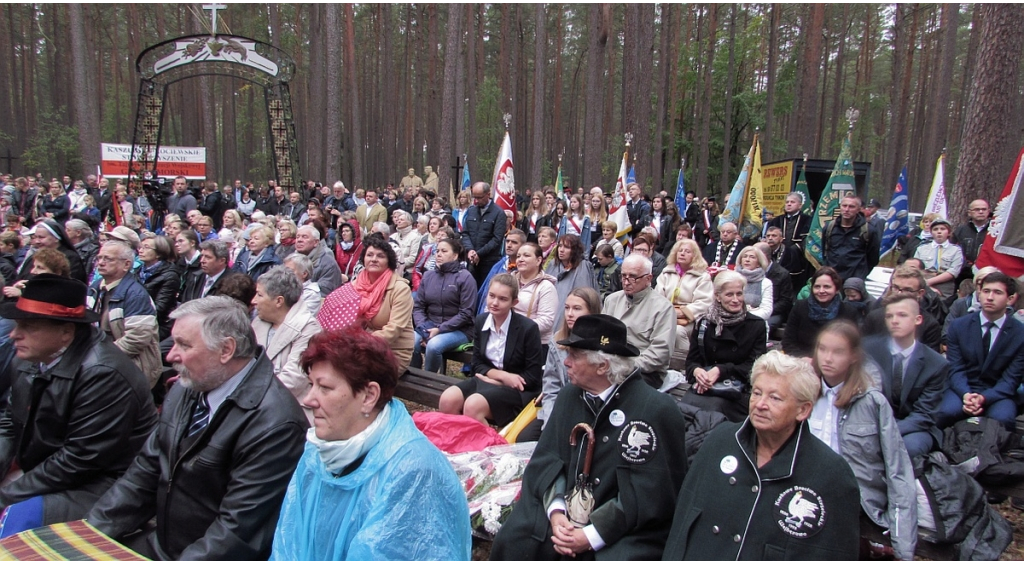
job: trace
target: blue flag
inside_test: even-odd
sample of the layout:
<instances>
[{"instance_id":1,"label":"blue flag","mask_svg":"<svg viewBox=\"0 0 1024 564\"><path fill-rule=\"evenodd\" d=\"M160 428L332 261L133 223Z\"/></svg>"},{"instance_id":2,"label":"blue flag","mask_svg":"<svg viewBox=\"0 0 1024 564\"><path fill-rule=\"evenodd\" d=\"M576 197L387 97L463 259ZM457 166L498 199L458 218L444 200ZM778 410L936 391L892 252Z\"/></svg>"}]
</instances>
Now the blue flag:
<instances>
[{"instance_id":1,"label":"blue flag","mask_svg":"<svg viewBox=\"0 0 1024 564\"><path fill-rule=\"evenodd\" d=\"M460 191L470 190L471 186L471 180L468 159L463 170L463 174Z\"/></svg>"},{"instance_id":2,"label":"blue flag","mask_svg":"<svg viewBox=\"0 0 1024 564\"><path fill-rule=\"evenodd\" d=\"M908 189L907 170L905 165L901 172L890 202L890 207L886 216L886 222L880 249L880 258L896 250L898 238L909 234L908 209Z\"/></svg>"},{"instance_id":3,"label":"blue flag","mask_svg":"<svg viewBox=\"0 0 1024 564\"><path fill-rule=\"evenodd\" d=\"M636 182L635 166L632 163L631 165L626 178L626 186L632 183Z\"/></svg>"},{"instance_id":4,"label":"blue flag","mask_svg":"<svg viewBox=\"0 0 1024 564\"><path fill-rule=\"evenodd\" d=\"M677 185L674 200L675 204L680 216L685 216L687 206L686 199L686 191L684 185L684 172L683 168L680 168L677 181Z\"/></svg>"}]
</instances>

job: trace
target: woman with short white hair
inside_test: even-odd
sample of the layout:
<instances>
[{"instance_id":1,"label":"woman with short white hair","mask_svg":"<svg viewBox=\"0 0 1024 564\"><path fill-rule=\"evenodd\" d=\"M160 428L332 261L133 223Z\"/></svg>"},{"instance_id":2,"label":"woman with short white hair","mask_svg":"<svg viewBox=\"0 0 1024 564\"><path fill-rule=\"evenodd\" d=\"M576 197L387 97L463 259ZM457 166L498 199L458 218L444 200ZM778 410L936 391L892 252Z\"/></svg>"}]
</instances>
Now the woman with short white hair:
<instances>
[{"instance_id":1,"label":"woman with short white hair","mask_svg":"<svg viewBox=\"0 0 1024 564\"><path fill-rule=\"evenodd\" d=\"M265 348L265 353L272 363L275 375L296 398L299 403L309 390L310 384L300 365L300 358L312 337L321 331L321 326L300 299L302 292L301 285L292 270L283 266L275 266L264 273L256 284L256 295L252 302L258 316L251 323L258 344ZM306 418L312 423L312 412L305 407Z\"/></svg>"}]
</instances>

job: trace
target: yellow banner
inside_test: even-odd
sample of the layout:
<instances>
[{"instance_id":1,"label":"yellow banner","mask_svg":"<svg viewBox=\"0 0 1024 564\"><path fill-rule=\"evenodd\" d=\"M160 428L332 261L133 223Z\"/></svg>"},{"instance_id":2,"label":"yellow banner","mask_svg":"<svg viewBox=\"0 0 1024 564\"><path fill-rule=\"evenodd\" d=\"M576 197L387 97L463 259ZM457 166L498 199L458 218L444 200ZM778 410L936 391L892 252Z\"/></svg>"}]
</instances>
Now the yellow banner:
<instances>
[{"instance_id":1,"label":"yellow banner","mask_svg":"<svg viewBox=\"0 0 1024 564\"><path fill-rule=\"evenodd\" d=\"M775 215L783 213L785 198L792 190L793 176L793 160L764 166L761 168L763 182L761 204Z\"/></svg>"}]
</instances>

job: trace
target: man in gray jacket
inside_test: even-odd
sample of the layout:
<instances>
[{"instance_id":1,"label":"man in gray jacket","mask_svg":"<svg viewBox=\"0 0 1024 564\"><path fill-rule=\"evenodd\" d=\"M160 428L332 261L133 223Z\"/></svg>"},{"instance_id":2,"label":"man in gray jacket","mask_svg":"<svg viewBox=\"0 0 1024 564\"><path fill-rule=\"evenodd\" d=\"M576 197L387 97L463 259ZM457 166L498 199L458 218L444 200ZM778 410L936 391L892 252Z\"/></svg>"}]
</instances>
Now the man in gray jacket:
<instances>
[{"instance_id":1,"label":"man in gray jacket","mask_svg":"<svg viewBox=\"0 0 1024 564\"><path fill-rule=\"evenodd\" d=\"M649 259L633 253L622 262L622 290L609 295L605 300L602 313L618 318L626 324L628 343L641 351L635 359L635 364L646 382L656 388L660 387L668 369L675 342L676 313L671 302L651 288L653 264Z\"/></svg>"},{"instance_id":2,"label":"man in gray jacket","mask_svg":"<svg viewBox=\"0 0 1024 564\"><path fill-rule=\"evenodd\" d=\"M335 257L322 238L318 229L311 225L304 225L297 230L295 242L295 251L307 256L311 260L313 267L311 281L319 285L321 295L326 298L330 293L341 285L341 272Z\"/></svg>"}]
</instances>

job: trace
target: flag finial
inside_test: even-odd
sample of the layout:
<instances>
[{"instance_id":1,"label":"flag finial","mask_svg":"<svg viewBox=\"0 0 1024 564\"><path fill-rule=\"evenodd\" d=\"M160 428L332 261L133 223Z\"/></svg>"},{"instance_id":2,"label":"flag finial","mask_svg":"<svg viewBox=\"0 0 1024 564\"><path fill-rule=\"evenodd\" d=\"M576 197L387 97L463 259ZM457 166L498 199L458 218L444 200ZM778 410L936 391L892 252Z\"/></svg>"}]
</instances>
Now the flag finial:
<instances>
[{"instance_id":1,"label":"flag finial","mask_svg":"<svg viewBox=\"0 0 1024 564\"><path fill-rule=\"evenodd\" d=\"M557 155L558 157L559 164L561 164L563 159L563 153L560 153Z\"/></svg>"},{"instance_id":2,"label":"flag finial","mask_svg":"<svg viewBox=\"0 0 1024 564\"><path fill-rule=\"evenodd\" d=\"M625 144L628 148L630 146L633 139L633 134L628 132L624 134L625 140Z\"/></svg>"},{"instance_id":3,"label":"flag finial","mask_svg":"<svg viewBox=\"0 0 1024 564\"><path fill-rule=\"evenodd\" d=\"M849 123L849 131L853 129L856 122L858 121L860 114L859 110L852 107L847 110L845 114L846 118Z\"/></svg>"},{"instance_id":4,"label":"flag finial","mask_svg":"<svg viewBox=\"0 0 1024 564\"><path fill-rule=\"evenodd\" d=\"M508 130L510 122L511 122L512 116L510 113L507 113L503 114L503 122L504 120L506 130Z\"/></svg>"}]
</instances>

